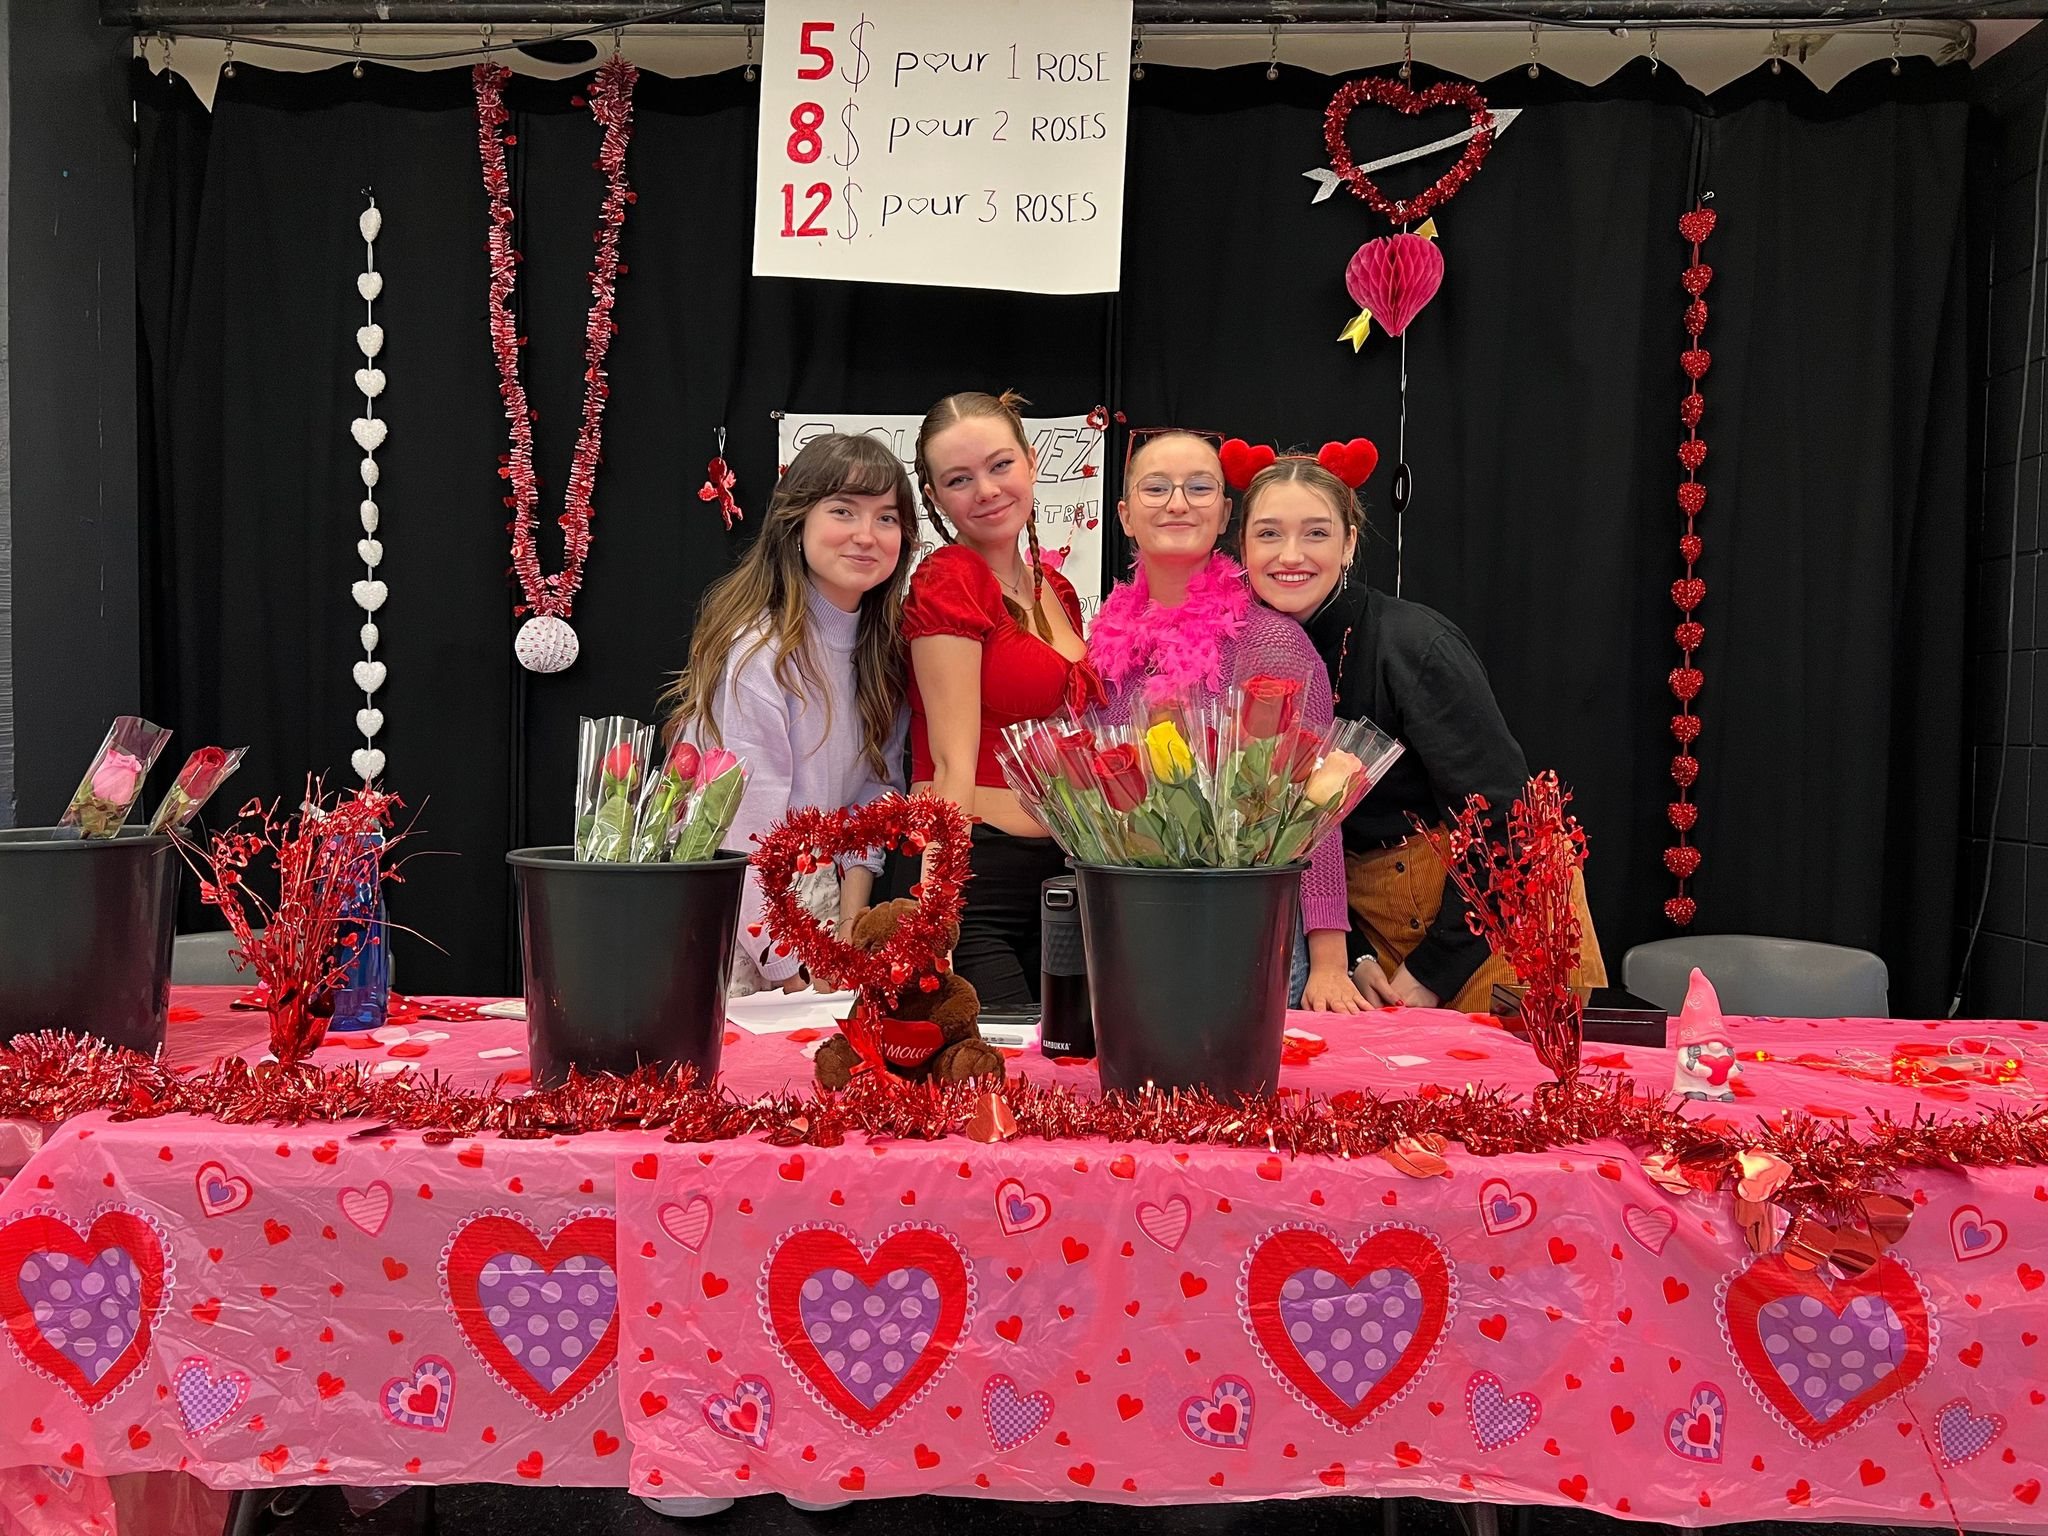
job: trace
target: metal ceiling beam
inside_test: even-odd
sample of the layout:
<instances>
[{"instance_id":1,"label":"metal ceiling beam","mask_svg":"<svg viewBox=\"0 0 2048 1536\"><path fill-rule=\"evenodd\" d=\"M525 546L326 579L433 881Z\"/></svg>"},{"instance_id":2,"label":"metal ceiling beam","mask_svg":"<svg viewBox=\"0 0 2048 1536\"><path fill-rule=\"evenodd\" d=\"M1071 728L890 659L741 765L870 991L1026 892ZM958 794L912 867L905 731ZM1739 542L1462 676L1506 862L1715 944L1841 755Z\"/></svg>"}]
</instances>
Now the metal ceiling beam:
<instances>
[{"instance_id":1,"label":"metal ceiling beam","mask_svg":"<svg viewBox=\"0 0 2048 1536\"><path fill-rule=\"evenodd\" d=\"M1283 25L1394 25L1506 20L1591 25L1727 25L1744 23L1838 25L1923 19L1960 20L2048 18L2048 0L1965 0L1956 4L1887 5L1881 0L1598 0L1477 0L1455 4L1414 3L1406 0L1136 0L1135 21L1148 27L1194 24ZM141 30L239 27L270 28L296 25L579 26L668 24L760 27L762 0L705 0L690 6L671 0L384 0L100 0L101 23Z\"/></svg>"}]
</instances>

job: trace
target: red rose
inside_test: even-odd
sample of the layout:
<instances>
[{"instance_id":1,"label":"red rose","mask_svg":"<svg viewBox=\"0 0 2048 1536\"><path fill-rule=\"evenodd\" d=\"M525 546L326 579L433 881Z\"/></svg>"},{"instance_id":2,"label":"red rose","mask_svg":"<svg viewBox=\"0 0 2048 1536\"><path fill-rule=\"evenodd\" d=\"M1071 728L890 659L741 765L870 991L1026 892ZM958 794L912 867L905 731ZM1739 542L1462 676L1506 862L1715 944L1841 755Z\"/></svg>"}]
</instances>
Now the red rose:
<instances>
[{"instance_id":1,"label":"red rose","mask_svg":"<svg viewBox=\"0 0 2048 1536\"><path fill-rule=\"evenodd\" d=\"M1299 696L1302 686L1300 679L1260 676L1248 680L1241 686L1240 729L1246 740L1266 740L1294 728L1299 716Z\"/></svg>"},{"instance_id":2,"label":"red rose","mask_svg":"<svg viewBox=\"0 0 2048 1536\"><path fill-rule=\"evenodd\" d=\"M1059 767L1059 733L1050 725L1041 725L1025 738L1021 755L1025 764L1041 779L1049 779L1057 774Z\"/></svg>"},{"instance_id":3,"label":"red rose","mask_svg":"<svg viewBox=\"0 0 2048 1536\"><path fill-rule=\"evenodd\" d=\"M228 763L228 753L217 747L209 746L194 751L188 759L177 783L189 798L200 799L211 793L216 780Z\"/></svg>"},{"instance_id":4,"label":"red rose","mask_svg":"<svg viewBox=\"0 0 2048 1536\"><path fill-rule=\"evenodd\" d=\"M701 759L698 748L688 741L678 740L671 748L667 761L667 771L675 777L686 782L694 781L699 770Z\"/></svg>"},{"instance_id":5,"label":"red rose","mask_svg":"<svg viewBox=\"0 0 2048 1536\"><path fill-rule=\"evenodd\" d=\"M630 742L620 742L610 749L604 760L603 771L606 776L621 782L629 781L637 768L637 756Z\"/></svg>"},{"instance_id":6,"label":"red rose","mask_svg":"<svg viewBox=\"0 0 2048 1536\"><path fill-rule=\"evenodd\" d=\"M1057 737L1055 750L1062 777L1078 790L1090 787L1095 783L1094 757L1096 746L1092 733L1085 729Z\"/></svg>"},{"instance_id":7,"label":"red rose","mask_svg":"<svg viewBox=\"0 0 2048 1536\"><path fill-rule=\"evenodd\" d=\"M1102 750L1094 755L1091 766L1101 789L1111 808L1120 812L1132 811L1145 799L1147 783L1138 748L1125 744Z\"/></svg>"},{"instance_id":8,"label":"red rose","mask_svg":"<svg viewBox=\"0 0 2048 1536\"><path fill-rule=\"evenodd\" d=\"M1320 755L1321 745L1319 738L1298 728L1289 731L1276 747L1273 761L1276 772L1295 784L1304 783L1313 771Z\"/></svg>"}]
</instances>

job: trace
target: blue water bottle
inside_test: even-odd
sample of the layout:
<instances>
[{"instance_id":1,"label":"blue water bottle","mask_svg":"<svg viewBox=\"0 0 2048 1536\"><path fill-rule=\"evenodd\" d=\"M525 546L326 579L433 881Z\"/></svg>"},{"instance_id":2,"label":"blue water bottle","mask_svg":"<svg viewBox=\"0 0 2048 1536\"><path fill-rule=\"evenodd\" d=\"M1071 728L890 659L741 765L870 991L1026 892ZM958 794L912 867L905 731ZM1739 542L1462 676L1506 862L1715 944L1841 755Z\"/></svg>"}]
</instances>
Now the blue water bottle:
<instances>
[{"instance_id":1,"label":"blue water bottle","mask_svg":"<svg viewBox=\"0 0 2048 1536\"><path fill-rule=\"evenodd\" d=\"M360 838L346 868L351 888L343 910L342 935L354 935L343 980L332 992L333 1011L328 1029L339 1032L360 1032L382 1027L386 1022L389 991L389 934L380 869L383 834L374 830Z\"/></svg>"}]
</instances>

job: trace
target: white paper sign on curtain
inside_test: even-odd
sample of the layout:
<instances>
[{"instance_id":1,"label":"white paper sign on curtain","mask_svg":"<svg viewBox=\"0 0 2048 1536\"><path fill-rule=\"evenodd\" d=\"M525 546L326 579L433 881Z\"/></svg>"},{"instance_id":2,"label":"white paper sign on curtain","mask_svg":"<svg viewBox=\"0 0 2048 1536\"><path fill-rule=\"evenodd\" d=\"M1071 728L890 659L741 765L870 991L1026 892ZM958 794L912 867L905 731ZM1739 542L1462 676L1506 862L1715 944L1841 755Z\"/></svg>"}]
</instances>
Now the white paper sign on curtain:
<instances>
[{"instance_id":1,"label":"white paper sign on curtain","mask_svg":"<svg viewBox=\"0 0 2048 1536\"><path fill-rule=\"evenodd\" d=\"M1066 293L1115 291L1119 286L1132 0L766 0L756 195L754 274Z\"/></svg>"},{"instance_id":2,"label":"white paper sign on curtain","mask_svg":"<svg viewBox=\"0 0 2048 1536\"><path fill-rule=\"evenodd\" d=\"M1041 547L1074 585L1087 615L1092 616L1103 594L1104 436L1084 415L1024 419L1024 427L1037 453L1037 529ZM779 463L784 466L810 441L827 433L869 434L887 443L902 461L916 491L915 448L921 415L785 412L779 422ZM940 542L919 497L913 561L919 560Z\"/></svg>"}]
</instances>

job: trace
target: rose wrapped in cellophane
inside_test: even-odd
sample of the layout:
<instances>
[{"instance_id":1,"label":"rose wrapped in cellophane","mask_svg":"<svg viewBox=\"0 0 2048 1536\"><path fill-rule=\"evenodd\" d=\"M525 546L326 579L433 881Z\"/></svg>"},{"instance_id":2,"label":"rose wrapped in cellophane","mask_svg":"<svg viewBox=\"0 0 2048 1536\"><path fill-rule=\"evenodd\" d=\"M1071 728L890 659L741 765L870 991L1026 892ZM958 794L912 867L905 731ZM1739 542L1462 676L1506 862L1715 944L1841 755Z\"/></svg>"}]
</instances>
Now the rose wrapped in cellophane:
<instances>
[{"instance_id":1,"label":"rose wrapped in cellophane","mask_svg":"<svg viewBox=\"0 0 2048 1536\"><path fill-rule=\"evenodd\" d=\"M193 752L164 796L152 818L149 830L153 835L173 831L188 824L225 780L235 772L247 751L246 746L230 750L208 745Z\"/></svg>"},{"instance_id":2,"label":"rose wrapped in cellophane","mask_svg":"<svg viewBox=\"0 0 2048 1536\"><path fill-rule=\"evenodd\" d=\"M719 746L700 750L693 777L695 791L686 820L668 855L671 862L697 862L714 858L730 830L745 793L747 770L745 763L732 752Z\"/></svg>"},{"instance_id":3,"label":"rose wrapped in cellophane","mask_svg":"<svg viewBox=\"0 0 2048 1536\"><path fill-rule=\"evenodd\" d=\"M1010 786L1069 854L1082 862L1161 868L1211 868L1285 864L1304 857L1386 773L1403 747L1368 721L1336 721L1316 731L1300 721L1301 679L1257 677L1206 700L1158 705L1141 721L1113 725L1092 714L1008 728L998 758Z\"/></svg>"},{"instance_id":4,"label":"rose wrapped in cellophane","mask_svg":"<svg viewBox=\"0 0 2048 1536\"><path fill-rule=\"evenodd\" d=\"M87 839L108 839L117 835L131 811L146 776L173 733L137 716L117 716L59 823Z\"/></svg>"},{"instance_id":5,"label":"rose wrapped in cellophane","mask_svg":"<svg viewBox=\"0 0 2048 1536\"><path fill-rule=\"evenodd\" d=\"M578 861L628 862L633 850L638 793L655 735L654 728L627 717L585 718L580 719L574 855Z\"/></svg>"}]
</instances>

